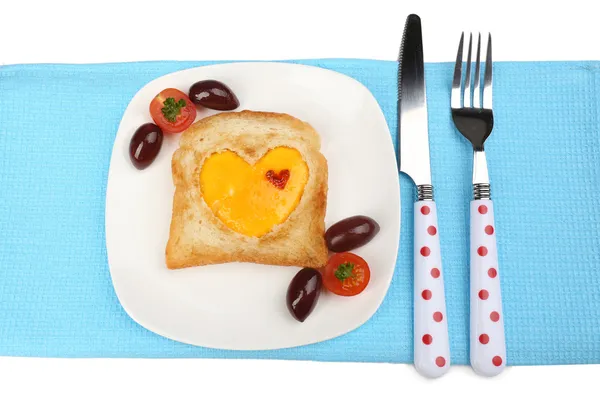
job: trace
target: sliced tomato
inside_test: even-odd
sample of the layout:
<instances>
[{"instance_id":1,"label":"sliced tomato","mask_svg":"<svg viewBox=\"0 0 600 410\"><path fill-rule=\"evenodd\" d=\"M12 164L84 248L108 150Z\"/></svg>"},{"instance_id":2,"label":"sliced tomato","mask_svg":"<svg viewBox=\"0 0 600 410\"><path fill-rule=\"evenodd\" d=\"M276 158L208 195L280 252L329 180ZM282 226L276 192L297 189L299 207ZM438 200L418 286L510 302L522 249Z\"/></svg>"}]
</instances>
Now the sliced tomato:
<instances>
[{"instance_id":1,"label":"sliced tomato","mask_svg":"<svg viewBox=\"0 0 600 410\"><path fill-rule=\"evenodd\" d=\"M189 127L194 121L196 117L196 107L185 93L173 88L167 88L156 95L149 105L150 113L155 123L166 133L180 133Z\"/></svg>"},{"instance_id":2,"label":"sliced tomato","mask_svg":"<svg viewBox=\"0 0 600 410\"><path fill-rule=\"evenodd\" d=\"M343 296L353 296L362 292L368 285L370 278L370 269L366 261L358 255L348 252L333 254L327 264L323 276L323 285L331 292Z\"/></svg>"}]
</instances>

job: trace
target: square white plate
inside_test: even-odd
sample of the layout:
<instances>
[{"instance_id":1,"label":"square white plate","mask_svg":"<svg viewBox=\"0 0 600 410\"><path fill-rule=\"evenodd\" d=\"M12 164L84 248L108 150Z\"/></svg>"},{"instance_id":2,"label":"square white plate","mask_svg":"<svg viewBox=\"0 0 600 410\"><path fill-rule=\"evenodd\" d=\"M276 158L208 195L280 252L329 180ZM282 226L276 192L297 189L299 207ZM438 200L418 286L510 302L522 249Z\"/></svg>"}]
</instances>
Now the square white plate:
<instances>
[{"instance_id":1,"label":"square white plate","mask_svg":"<svg viewBox=\"0 0 600 410\"><path fill-rule=\"evenodd\" d=\"M119 127L112 153L106 196L106 236L109 268L118 299L128 314L142 326L165 337L190 344L214 348L241 350L261 350L291 347L314 343L340 336L359 327L373 315L383 301L393 275L399 245L400 219L399 179L392 139L384 116L376 100L366 87L350 77L325 69L289 63L232 63L200 67L172 73L150 82L135 95L125 112ZM131 164L128 152L130 138L141 124L152 121L147 108L153 97L164 88L175 87L187 93L191 84L204 79L216 79L228 85L240 100L240 109L287 113L311 124L322 137L322 151L329 164L329 188L326 227L349 215L364 214L373 218L382 226L379 234L368 244L354 251L369 263L372 274L368 287L358 296L346 298L327 293L322 294L314 311L303 323L295 321L286 308L285 297L288 284L299 268L236 263L200 267L171 271L165 267L165 247L168 237L174 189L171 177L170 159L178 144L179 135L166 136L157 160L142 172ZM207 109L198 109L198 119L217 113Z\"/></svg>"}]
</instances>

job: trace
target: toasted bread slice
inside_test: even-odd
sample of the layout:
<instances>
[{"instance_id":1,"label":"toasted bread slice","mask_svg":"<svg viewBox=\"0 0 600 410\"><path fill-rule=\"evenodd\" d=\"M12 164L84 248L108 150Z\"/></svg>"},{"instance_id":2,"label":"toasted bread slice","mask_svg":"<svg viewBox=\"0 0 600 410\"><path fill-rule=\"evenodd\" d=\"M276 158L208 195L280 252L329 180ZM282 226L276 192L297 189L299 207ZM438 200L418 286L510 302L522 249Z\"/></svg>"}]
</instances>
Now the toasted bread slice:
<instances>
[{"instance_id":1,"label":"toasted bread slice","mask_svg":"<svg viewBox=\"0 0 600 410\"><path fill-rule=\"evenodd\" d=\"M324 238L328 183L328 168L326 158L319 152L320 136L309 124L286 114L263 112L243 111L220 113L198 121L182 134L179 147L172 157L172 173L175 189L169 238L166 248L166 265L170 269L231 262L248 262L261 264L320 268L327 263L328 253ZM213 154L232 150L252 166L269 151L278 147L289 147L297 150L308 167L308 178L298 204L286 219L261 236L248 236L234 231L215 214L204 200L200 180L200 174L205 160Z\"/></svg>"}]
</instances>

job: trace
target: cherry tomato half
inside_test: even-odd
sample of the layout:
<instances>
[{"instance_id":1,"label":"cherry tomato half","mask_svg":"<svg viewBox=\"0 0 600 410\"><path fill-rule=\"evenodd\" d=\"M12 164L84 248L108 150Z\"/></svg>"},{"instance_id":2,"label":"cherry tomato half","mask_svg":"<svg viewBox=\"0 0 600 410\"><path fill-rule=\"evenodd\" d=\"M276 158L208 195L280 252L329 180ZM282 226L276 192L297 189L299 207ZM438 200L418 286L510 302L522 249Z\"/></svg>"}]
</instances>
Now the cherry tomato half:
<instances>
[{"instance_id":1,"label":"cherry tomato half","mask_svg":"<svg viewBox=\"0 0 600 410\"><path fill-rule=\"evenodd\" d=\"M353 296L362 292L368 284L370 279L370 270L367 262L358 255L348 252L333 254L327 264L323 276L323 285L331 292L343 296Z\"/></svg>"},{"instance_id":2,"label":"cherry tomato half","mask_svg":"<svg viewBox=\"0 0 600 410\"><path fill-rule=\"evenodd\" d=\"M196 107L185 93L173 88L167 88L156 95L149 105L150 113L155 123L166 133L178 133L183 131L189 127L194 121L196 117Z\"/></svg>"}]
</instances>

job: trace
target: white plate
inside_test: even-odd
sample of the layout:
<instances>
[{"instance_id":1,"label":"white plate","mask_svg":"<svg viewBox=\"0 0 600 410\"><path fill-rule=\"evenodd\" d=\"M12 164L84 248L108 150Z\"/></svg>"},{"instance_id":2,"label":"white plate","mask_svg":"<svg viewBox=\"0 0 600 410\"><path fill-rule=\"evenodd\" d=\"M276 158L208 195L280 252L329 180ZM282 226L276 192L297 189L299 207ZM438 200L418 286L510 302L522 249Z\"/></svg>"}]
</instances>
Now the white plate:
<instances>
[{"instance_id":1,"label":"white plate","mask_svg":"<svg viewBox=\"0 0 600 410\"><path fill-rule=\"evenodd\" d=\"M284 348L314 343L340 336L359 327L375 313L385 296L393 275L399 244L400 220L399 180L392 140L385 118L376 100L366 87L350 77L325 69L289 63L230 63L194 68L165 75L147 84L133 98L123 116L113 148L106 196L106 237L109 267L118 299L128 314L142 326L160 335L185 343L214 348L241 350L258 350ZM295 321L287 311L285 297L288 284L299 268L233 263L170 271L165 267L164 256L171 216L173 188L170 166L171 157L178 145L178 136L166 136L159 156L151 166L141 172L132 166L128 153L129 140L138 126L151 120L148 110L149 102L163 88L174 87L186 92L191 84L202 79L215 79L224 82L237 94L243 109L288 113L310 123L322 137L322 151L329 163L329 188L326 227L347 216L363 214L373 217L381 225L381 231L368 245L354 251L366 259L372 270L371 282L362 294L349 298L323 293L313 313L302 323ZM214 114L214 110L198 110L198 118Z\"/></svg>"}]
</instances>

